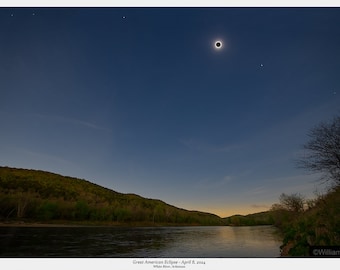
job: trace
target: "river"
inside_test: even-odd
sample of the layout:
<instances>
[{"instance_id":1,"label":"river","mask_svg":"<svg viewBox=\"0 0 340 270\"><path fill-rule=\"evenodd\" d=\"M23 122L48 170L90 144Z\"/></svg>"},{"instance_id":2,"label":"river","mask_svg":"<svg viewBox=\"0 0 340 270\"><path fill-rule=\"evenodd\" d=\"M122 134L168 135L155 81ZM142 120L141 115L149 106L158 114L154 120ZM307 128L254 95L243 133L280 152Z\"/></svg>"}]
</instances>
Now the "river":
<instances>
[{"instance_id":1,"label":"river","mask_svg":"<svg viewBox=\"0 0 340 270\"><path fill-rule=\"evenodd\" d=\"M281 241L276 229L270 226L235 227L223 226L210 226L206 227L79 227L0 227L0 258L25 258L29 257L38 258L66 258L70 257L77 258L91 257L128 258L258 258L264 258L279 257Z\"/></svg>"}]
</instances>

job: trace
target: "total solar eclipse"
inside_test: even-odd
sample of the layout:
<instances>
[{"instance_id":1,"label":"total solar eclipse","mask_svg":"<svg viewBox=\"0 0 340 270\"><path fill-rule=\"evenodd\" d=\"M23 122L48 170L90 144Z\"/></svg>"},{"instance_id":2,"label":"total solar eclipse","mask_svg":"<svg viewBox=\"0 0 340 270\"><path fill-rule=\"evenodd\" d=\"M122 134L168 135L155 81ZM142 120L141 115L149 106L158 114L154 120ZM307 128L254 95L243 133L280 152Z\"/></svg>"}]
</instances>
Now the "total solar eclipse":
<instances>
[{"instance_id":1,"label":"total solar eclipse","mask_svg":"<svg viewBox=\"0 0 340 270\"><path fill-rule=\"evenodd\" d=\"M217 49L221 49L223 45L222 42L223 41L218 40L214 42L216 43L214 45L216 50Z\"/></svg>"}]
</instances>

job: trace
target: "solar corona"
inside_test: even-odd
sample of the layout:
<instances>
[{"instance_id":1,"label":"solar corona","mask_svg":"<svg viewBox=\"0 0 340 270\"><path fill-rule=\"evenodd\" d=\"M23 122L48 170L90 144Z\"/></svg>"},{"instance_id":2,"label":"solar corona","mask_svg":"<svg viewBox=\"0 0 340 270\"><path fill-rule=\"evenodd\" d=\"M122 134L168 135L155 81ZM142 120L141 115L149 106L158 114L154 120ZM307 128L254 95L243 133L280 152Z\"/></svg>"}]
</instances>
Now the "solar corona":
<instances>
[{"instance_id":1,"label":"solar corona","mask_svg":"<svg viewBox=\"0 0 340 270\"><path fill-rule=\"evenodd\" d=\"M214 46L216 50L218 50L222 49L223 45L222 41L220 40L218 40L214 42Z\"/></svg>"}]
</instances>

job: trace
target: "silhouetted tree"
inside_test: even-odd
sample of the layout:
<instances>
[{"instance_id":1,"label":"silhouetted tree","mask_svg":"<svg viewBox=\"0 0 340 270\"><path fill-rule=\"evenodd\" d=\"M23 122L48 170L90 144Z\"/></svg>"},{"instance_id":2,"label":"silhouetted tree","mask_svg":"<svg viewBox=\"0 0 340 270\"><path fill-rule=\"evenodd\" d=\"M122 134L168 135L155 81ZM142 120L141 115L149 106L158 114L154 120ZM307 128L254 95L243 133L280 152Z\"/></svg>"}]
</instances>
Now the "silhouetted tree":
<instances>
[{"instance_id":1,"label":"silhouetted tree","mask_svg":"<svg viewBox=\"0 0 340 270\"><path fill-rule=\"evenodd\" d=\"M327 123L321 123L317 126L310 130L308 135L311 139L302 147L305 151L303 156L297 161L298 167L303 168L316 173L323 173L322 180L328 181L330 180L336 186L340 186L340 116L336 116L331 122Z\"/></svg>"},{"instance_id":2,"label":"silhouetted tree","mask_svg":"<svg viewBox=\"0 0 340 270\"><path fill-rule=\"evenodd\" d=\"M299 212L303 211L304 207L304 201L305 201L302 195L297 193L295 194L287 195L284 193L282 193L279 198L281 206L285 209L289 211L295 212Z\"/></svg>"}]
</instances>

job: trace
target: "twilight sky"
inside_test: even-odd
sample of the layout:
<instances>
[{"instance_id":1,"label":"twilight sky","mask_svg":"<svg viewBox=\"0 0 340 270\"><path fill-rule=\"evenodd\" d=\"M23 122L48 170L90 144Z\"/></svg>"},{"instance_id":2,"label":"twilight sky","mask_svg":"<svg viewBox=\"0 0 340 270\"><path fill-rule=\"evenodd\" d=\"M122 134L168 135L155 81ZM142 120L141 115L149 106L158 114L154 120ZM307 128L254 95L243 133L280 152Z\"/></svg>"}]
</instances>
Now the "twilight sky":
<instances>
[{"instance_id":1,"label":"twilight sky","mask_svg":"<svg viewBox=\"0 0 340 270\"><path fill-rule=\"evenodd\" d=\"M223 217L237 213L245 214L267 210L278 198L281 193L300 193L310 198L318 185L314 182L318 177L296 168L294 160L301 154L301 145L308 141L307 132L321 121L327 121L340 112L340 8L0 8L0 165L44 170L85 179L123 193L135 193L148 198L156 198L178 207L215 213ZM218 50L213 47L216 40L222 41L222 47Z\"/></svg>"}]
</instances>

